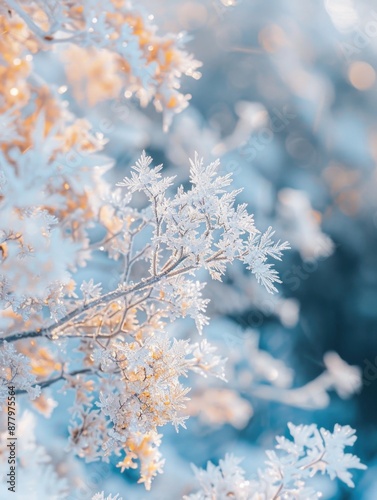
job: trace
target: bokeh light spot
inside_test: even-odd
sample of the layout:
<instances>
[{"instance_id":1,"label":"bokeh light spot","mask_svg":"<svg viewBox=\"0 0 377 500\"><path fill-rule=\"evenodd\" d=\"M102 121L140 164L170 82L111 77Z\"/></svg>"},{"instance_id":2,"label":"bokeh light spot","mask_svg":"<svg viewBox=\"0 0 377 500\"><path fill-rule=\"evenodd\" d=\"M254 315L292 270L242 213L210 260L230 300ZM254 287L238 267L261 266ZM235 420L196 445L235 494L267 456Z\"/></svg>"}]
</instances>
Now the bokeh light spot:
<instances>
[{"instance_id":1,"label":"bokeh light spot","mask_svg":"<svg viewBox=\"0 0 377 500\"><path fill-rule=\"evenodd\" d=\"M348 77L350 82L356 89L361 90L367 90L371 88L374 84L376 79L376 73L372 66L366 62L360 61L356 61L350 64L348 72Z\"/></svg>"}]
</instances>

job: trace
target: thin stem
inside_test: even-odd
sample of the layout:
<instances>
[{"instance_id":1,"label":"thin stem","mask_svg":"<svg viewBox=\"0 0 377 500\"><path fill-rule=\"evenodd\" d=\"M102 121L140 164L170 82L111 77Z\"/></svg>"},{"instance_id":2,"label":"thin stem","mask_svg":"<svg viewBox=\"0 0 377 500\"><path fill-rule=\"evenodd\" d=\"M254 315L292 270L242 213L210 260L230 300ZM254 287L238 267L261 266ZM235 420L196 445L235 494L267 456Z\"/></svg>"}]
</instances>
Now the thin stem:
<instances>
[{"instance_id":1,"label":"thin stem","mask_svg":"<svg viewBox=\"0 0 377 500\"><path fill-rule=\"evenodd\" d=\"M88 248L89 250L93 250L101 247L105 245L121 234L121 231L118 231L105 239L95 243L91 244ZM84 251L88 250L86 248L82 250Z\"/></svg>"},{"instance_id":2,"label":"thin stem","mask_svg":"<svg viewBox=\"0 0 377 500\"><path fill-rule=\"evenodd\" d=\"M156 233L157 241L160 236L161 221L162 220L158 218L157 199L157 195L153 197L154 211L156 227ZM157 275L158 256L159 252L159 243L157 242L155 249L153 255L153 262L152 266L153 270L153 275Z\"/></svg>"},{"instance_id":3,"label":"thin stem","mask_svg":"<svg viewBox=\"0 0 377 500\"><path fill-rule=\"evenodd\" d=\"M42 39L46 36L48 36L48 32L43 32L39 26L34 23L34 22L25 12L18 4L16 1L12 0L6 0L7 3L9 7L15 11L23 20L32 32Z\"/></svg>"},{"instance_id":4,"label":"thin stem","mask_svg":"<svg viewBox=\"0 0 377 500\"><path fill-rule=\"evenodd\" d=\"M321 454L319 458L318 458L312 462L302 467L301 466L301 470L305 470L310 468L314 466L316 464L321 462L324 456L325 452L325 449Z\"/></svg>"},{"instance_id":5,"label":"thin stem","mask_svg":"<svg viewBox=\"0 0 377 500\"><path fill-rule=\"evenodd\" d=\"M279 487L277 491L272 499L273 500L277 500L279 495L283 488L283 482Z\"/></svg>"},{"instance_id":6,"label":"thin stem","mask_svg":"<svg viewBox=\"0 0 377 500\"><path fill-rule=\"evenodd\" d=\"M10 8L16 12L20 16L31 31L39 38L44 42L51 43L66 43L80 38L81 33L76 33L69 37L64 38L54 39L52 35L52 30L45 32L35 23L19 5L15 0L6 0L6 2Z\"/></svg>"},{"instance_id":7,"label":"thin stem","mask_svg":"<svg viewBox=\"0 0 377 500\"><path fill-rule=\"evenodd\" d=\"M38 386L42 389L43 389L61 380L64 380L65 376L73 376L81 374L92 373L93 373L93 370L88 368L84 368L86 369L81 369L73 371L69 373L63 373L60 375L51 379L48 379L36 384L32 385L32 387L36 387ZM18 395L28 393L26 392L28 391L19 389L14 392Z\"/></svg>"}]
</instances>

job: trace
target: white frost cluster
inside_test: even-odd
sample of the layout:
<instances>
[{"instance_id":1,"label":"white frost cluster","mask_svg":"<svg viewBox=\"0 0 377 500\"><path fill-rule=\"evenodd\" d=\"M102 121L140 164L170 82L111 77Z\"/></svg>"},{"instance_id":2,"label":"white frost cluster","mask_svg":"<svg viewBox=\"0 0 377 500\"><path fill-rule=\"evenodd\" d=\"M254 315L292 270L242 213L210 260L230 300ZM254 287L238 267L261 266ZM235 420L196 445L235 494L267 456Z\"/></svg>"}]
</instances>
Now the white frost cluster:
<instances>
[{"instance_id":1,"label":"white frost cluster","mask_svg":"<svg viewBox=\"0 0 377 500\"><path fill-rule=\"evenodd\" d=\"M271 227L263 234L256 229L252 215L248 213L246 204L236 205L235 199L240 190L227 190L232 182L232 174L218 175L220 163L218 160L208 165L196 154L194 160L190 160L190 173L191 189L185 191L183 185L179 187L175 196L171 198L167 196L167 190L172 184L174 178L162 177L161 170L163 166L151 167L152 159L144 153L136 163L130 178L126 178L118 185L127 187L131 193L138 191L144 192L153 207L155 220L154 251L158 252L161 246L179 258L181 262L185 261L185 265L194 268L203 267L208 270L212 278L220 280L226 269L226 264L238 259L246 265L271 294L276 291L275 283L281 283L278 275L272 264L267 262L269 258L280 260L283 251L289 248L288 242L272 241L273 232Z\"/></svg>"},{"instance_id":2,"label":"white frost cluster","mask_svg":"<svg viewBox=\"0 0 377 500\"><path fill-rule=\"evenodd\" d=\"M103 491L95 494L92 498L92 500L122 500L122 498L117 494L114 496L110 494L109 495L105 497L105 493Z\"/></svg>"},{"instance_id":3,"label":"white frost cluster","mask_svg":"<svg viewBox=\"0 0 377 500\"><path fill-rule=\"evenodd\" d=\"M321 497L321 493L310 487L310 479L319 472L326 474L332 479L338 478L350 487L354 486L351 474L348 469L366 469L357 456L343 452L347 446L352 446L356 439L355 430L348 426L335 425L333 433L322 428L318 429L316 425L304 425L296 426L290 423L288 427L293 440L289 440L282 436L277 437L276 451L271 450L266 452L268 459L265 463L266 467L258 471L257 479L246 480L244 471L239 465L241 460L229 454L216 466L209 462L206 470L194 468L195 474L201 488L198 492L184 497L185 500L224 500L228 498L236 498L240 500L315 500Z\"/></svg>"},{"instance_id":4,"label":"white frost cluster","mask_svg":"<svg viewBox=\"0 0 377 500\"><path fill-rule=\"evenodd\" d=\"M29 411L24 411L17 420L17 432L18 436L17 447L17 472L16 495L10 492L8 497L2 496L2 498L12 498L34 500L40 499L57 500L63 500L67 498L69 488L66 480L59 471L59 469L50 456L44 447L37 442L35 434L36 420L33 414ZM9 473L9 465L6 460L9 455L9 449L5 450L7 433L5 432L1 435L0 458L0 478L2 483L2 487L5 488L6 480L6 474Z\"/></svg>"},{"instance_id":5,"label":"white frost cluster","mask_svg":"<svg viewBox=\"0 0 377 500\"><path fill-rule=\"evenodd\" d=\"M31 399L37 398L40 394L40 387L36 385L36 377L31 372L31 368L27 357L17 352L13 345L5 342L0 347L0 409L6 401L8 396L8 386L14 386L15 390L27 391Z\"/></svg>"}]
</instances>

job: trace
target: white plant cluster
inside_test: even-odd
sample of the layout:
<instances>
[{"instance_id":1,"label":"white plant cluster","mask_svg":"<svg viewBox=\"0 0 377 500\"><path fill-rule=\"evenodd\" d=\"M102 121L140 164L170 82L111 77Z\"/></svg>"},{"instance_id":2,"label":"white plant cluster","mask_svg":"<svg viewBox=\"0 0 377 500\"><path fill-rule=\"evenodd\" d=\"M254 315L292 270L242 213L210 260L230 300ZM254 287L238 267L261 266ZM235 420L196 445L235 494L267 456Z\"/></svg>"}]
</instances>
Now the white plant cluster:
<instances>
[{"instance_id":1,"label":"white plant cluster","mask_svg":"<svg viewBox=\"0 0 377 500\"><path fill-rule=\"evenodd\" d=\"M84 295L82 307L89 310L83 314L81 309L73 314L83 318L79 323L68 321L56 329L55 335L62 338L66 335L89 339L81 344L81 349L86 352L86 370L99 374L100 399L94 405L92 384L67 377L66 387L76 389L76 403L73 409L70 444L77 454L90 461L124 451L125 457L119 464L122 470L136 467L136 458L141 462L141 480L149 490L154 474L162 471L163 460L158 450L161 440L158 428L170 422L177 427L184 424L188 388L183 386L180 379L190 370L205 376L210 375L224 379L224 361L206 340L196 344L181 340L171 340L163 330L164 326L179 317L188 315L194 319L200 332L209 319L205 316L206 302L202 297L203 284L196 280L196 271L205 268L213 278L220 279L228 263L236 259L246 263L271 292L278 277L269 264L262 265L269 257L278 258L289 245L271 242L271 230L259 237L251 216L247 213L245 205L235 206L236 191L226 191L232 177L217 175L218 162L207 166L197 156L191 164L191 190L179 187L175 196L167 197L167 189L172 185L172 178L162 178L161 166L151 167L152 159L144 153L133 168L132 176L119 183L128 189L123 200L117 191L114 195L117 204L110 205L111 221L120 228L127 228L105 237L103 248L117 249L116 258L122 257L125 265L121 283L115 291L102 296L98 285L86 282L82 288ZM153 232L147 251L133 249L132 243L122 247L123 242L131 239L130 233L139 236L151 228ZM142 258L148 262L148 274L137 284L132 281L132 265ZM135 191L143 191L149 202L142 211L130 208L131 196ZM103 313L103 302L107 302L108 306ZM95 348L90 338L99 342ZM99 313L102 319L98 324Z\"/></svg>"},{"instance_id":2,"label":"white plant cluster","mask_svg":"<svg viewBox=\"0 0 377 500\"><path fill-rule=\"evenodd\" d=\"M179 92L181 75L186 75L197 79L201 76L197 69L202 65L184 50L184 35L166 35L162 38L157 34L157 27L153 22L155 16L149 14L129 0L121 1L85 0L77 4L67 0L57 2L44 0L25 1L7 0L1 10L15 12L24 22L34 45L39 44L45 47L52 46L63 46L64 50L63 57L72 61L77 60L78 64L68 67L68 76L76 85L76 94L81 95L88 81L93 80L85 92L91 104L99 101L126 91L128 97L134 94L144 107L152 100L157 110L165 113L165 128L169 125L173 115L185 108L191 96ZM101 75L97 70L100 64L106 65L106 74ZM65 44L71 44L67 53ZM90 59L89 64L85 65L86 59ZM85 69L90 69L90 73L85 73Z\"/></svg>"},{"instance_id":3,"label":"white plant cluster","mask_svg":"<svg viewBox=\"0 0 377 500\"><path fill-rule=\"evenodd\" d=\"M105 496L105 494L103 491L96 494L92 497L92 500L122 500L122 499L117 493L115 496L111 495Z\"/></svg>"},{"instance_id":4,"label":"white plant cluster","mask_svg":"<svg viewBox=\"0 0 377 500\"><path fill-rule=\"evenodd\" d=\"M220 281L231 263L243 264L270 295L275 292L280 279L272 261L280 260L289 243L273 240L274 230L258 231L245 204L235 204L240 190L231 188L232 174L222 175L219 160L206 165L197 153L190 162L190 185L173 189L173 177L165 177L145 151L115 190L108 186L103 175L114 163L99 153L107 142L102 133L94 131L90 123L71 114L62 96L68 88L55 88L43 80L33 63L42 53L53 49L65 66L67 82L77 100L86 99L90 105L122 95L127 99L135 95L143 107L150 102L163 114L166 129L173 115L186 107L189 96L179 92L182 75L198 78L199 63L183 49L183 36L158 35L152 17L126 0L85 0L81 2L40 0L7 0L0 5L1 100L2 130L0 136L0 325L0 405L4 405L9 384L15 387L17 396L27 393L35 410L49 416L56 403L41 390L63 381L63 390L74 392L74 404L70 409L69 448L88 462L119 456L119 469L140 468L140 481L149 490L155 476L163 471L164 459L160 451L161 427L170 423L178 429L188 417L188 384L183 383L190 373L225 382L225 360L207 340L173 339L168 330L178 318L192 318L200 335L208 322L203 274ZM333 435L310 428L291 428L294 445L280 439L279 446L287 453L281 460L271 452L268 467L254 487L267 496L297 489L310 473L321 467L350 484L347 468L361 466L356 459L343 454L343 447L356 439L349 428L336 428ZM25 441L25 468L33 473L25 484L56 499L64 497L66 486L33 438ZM322 396L330 387L347 396L358 383L358 373L349 369L350 380L344 382L340 373L346 369L337 358L327 357L328 371L319 384ZM102 285L92 277L82 282L76 268L91 265L95 250L104 253L113 267L112 279ZM234 489L244 483L236 461L229 459L213 474L224 477L229 467ZM249 404L229 390L223 406L235 405L252 415ZM223 498L216 489L197 498ZM27 415L22 428L33 426L33 418ZM282 374L289 377L289 371L273 360ZM95 495L93 500L105 500L104 492ZM260 365L253 371L266 376ZM276 480L278 468L284 476ZM232 421L241 421L238 413ZM262 359L271 364L270 356Z\"/></svg>"},{"instance_id":5,"label":"white plant cluster","mask_svg":"<svg viewBox=\"0 0 377 500\"><path fill-rule=\"evenodd\" d=\"M184 497L185 500L205 500L233 498L240 500L314 500L322 497L322 493L318 491L310 485L312 477L319 473L326 474L332 479L338 478L350 487L355 487L349 469L366 469L357 456L344 452L345 448L353 445L356 439L355 430L348 426L335 425L333 433L323 428L318 429L316 425L305 425L295 426L289 422L288 427L293 441L282 436L277 437L276 451L272 450L266 452L268 458L265 468L258 471L257 479L245 479L245 472L239 465L242 460L229 454L216 466L209 461L206 470L194 468L195 475L201 487L200 491Z\"/></svg>"},{"instance_id":6,"label":"white plant cluster","mask_svg":"<svg viewBox=\"0 0 377 500\"><path fill-rule=\"evenodd\" d=\"M24 411L18 419L17 431L22 438L18 440L17 447L17 473L20 480L17 486L16 495L11 492L7 497L3 496L3 498L12 498L11 494L16 498L42 499L63 500L67 498L69 487L67 479L63 477L59 471L59 464L55 463L53 459L49 454L44 447L39 444L36 437L36 417L29 411ZM3 486L7 480L6 474L10 472L6 461L0 460L0 478ZM0 457L4 457L8 455L8 451L6 447L8 433L0 433L1 440L0 451Z\"/></svg>"},{"instance_id":7,"label":"white plant cluster","mask_svg":"<svg viewBox=\"0 0 377 500\"><path fill-rule=\"evenodd\" d=\"M236 259L245 263L270 292L275 290L274 283L279 281L277 274L267 261L268 256L278 260L289 245L271 242L271 229L260 236L245 205L235 206L236 191L227 191L232 176L218 176L219 161L206 167L197 155L191 163L191 189L178 188L176 195L170 198L166 194L173 179L161 177L161 166L151 167L152 159L144 153L133 168L132 176L119 184L128 188L123 201L119 193L115 193L116 203L103 206L110 211L112 224L119 221L117 233L105 237L103 248L116 248L124 261L124 270L118 287L108 294L101 295L101 288L92 281L82 284L83 302L48 330L55 338L74 337L81 339L81 351L85 352L81 374L99 375L100 402L93 403L93 383L65 375L67 386L76 389L76 404L72 410L71 445L78 455L90 460L124 451L126 456L119 465L123 469L136 466L135 459L141 462L141 479L149 490L154 474L162 471L163 460L158 450L161 438L156 429L171 421L177 428L186 418L179 413L184 410L188 389L181 385L180 378L192 370L204 375L211 374L224 379L223 360L214 354L213 349L206 341L197 344L169 339L163 330L165 324L187 314L194 319L200 332L208 320L205 314L207 301L202 298L203 284L194 279L196 271L205 268L214 279L221 279L228 263ZM132 266L142 258L149 261L149 273L136 284L132 280ZM150 242L142 251L133 250L130 240L150 228L154 231ZM140 211L130 207L132 193L142 190L150 204ZM4 383L11 381L20 392L30 388L29 373L25 368L25 378L4 376ZM5 344L4 355L10 348ZM100 347L95 347L93 341L98 342ZM125 240L130 244L122 246Z\"/></svg>"},{"instance_id":8,"label":"white plant cluster","mask_svg":"<svg viewBox=\"0 0 377 500\"><path fill-rule=\"evenodd\" d=\"M190 175L191 189L185 192L182 185L173 198L166 197L166 191L172 184L173 178L163 178L160 172L162 165L150 169L152 158L144 154L133 168L132 176L117 185L127 187L130 192L142 191L147 197L153 209L154 223L153 265L151 272L156 275L160 255L164 250L170 253L169 259L162 269L169 265L175 267L181 263L193 270L200 266L208 271L213 279L220 279L226 268L226 263L230 263L237 259L245 264L270 293L277 291L273 283L280 283L277 273L272 264L267 262L269 257L281 260L282 252L289 248L288 242L272 242L273 233L271 226L263 235L255 228L252 216L248 214L246 204L235 206L235 197L241 190L228 191L226 188L231 184L231 173L223 176L217 174L220 164L218 160L206 166L197 154L191 164Z\"/></svg>"},{"instance_id":9,"label":"white plant cluster","mask_svg":"<svg viewBox=\"0 0 377 500\"><path fill-rule=\"evenodd\" d=\"M14 345L5 342L0 350L0 408L6 403L8 396L8 387L13 386L19 390L26 391L31 399L37 398L41 392L40 388L37 384L36 376L31 371L30 366L26 357L15 349Z\"/></svg>"},{"instance_id":10,"label":"white plant cluster","mask_svg":"<svg viewBox=\"0 0 377 500\"><path fill-rule=\"evenodd\" d=\"M42 51L55 50L65 63L64 69L73 92L96 85L90 94L92 104L104 99L135 96L145 107L152 99L158 111L164 112L165 127L174 115L185 107L190 96L181 94L179 90L182 75L198 78L198 61L183 50L183 37L170 35L159 36L152 17L128 2L87 0L78 4L40 0L31 2L10 0L0 4L0 31L7 36L0 42L2 75L0 111L2 118L0 140L0 206L2 213L0 228L0 303L5 308L9 306L25 319L47 307L53 319L58 319L66 313L63 297L75 291L70 272L85 264L89 256L87 231L92 227L99 209L101 185L100 177L113 162L97 154L106 142L102 132L94 132L86 119L79 119L67 110L67 102L63 100L67 85L57 89L50 85L35 71L33 61ZM78 69L70 67L74 61L79 61L78 67L85 81L80 81ZM89 61L89 67L83 68L83 61ZM6 326L12 321L5 320Z\"/></svg>"}]
</instances>

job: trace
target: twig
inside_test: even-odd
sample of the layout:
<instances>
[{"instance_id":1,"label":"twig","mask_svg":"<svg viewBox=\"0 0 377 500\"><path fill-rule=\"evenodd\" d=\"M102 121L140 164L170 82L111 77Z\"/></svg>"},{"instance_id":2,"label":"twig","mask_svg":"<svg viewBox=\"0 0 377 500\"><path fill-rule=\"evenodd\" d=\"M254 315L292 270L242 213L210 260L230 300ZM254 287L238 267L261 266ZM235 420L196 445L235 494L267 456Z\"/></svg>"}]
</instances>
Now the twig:
<instances>
[{"instance_id":1,"label":"twig","mask_svg":"<svg viewBox=\"0 0 377 500\"><path fill-rule=\"evenodd\" d=\"M85 369L76 370L69 373L63 373L59 376L54 378L45 380L39 383L32 385L32 387L39 387L43 389L61 380L64 380L65 376L73 376L81 374L89 373L93 373L93 370L89 368L85 368ZM28 393L26 392L28 391L19 389L14 392L18 395Z\"/></svg>"}]
</instances>

